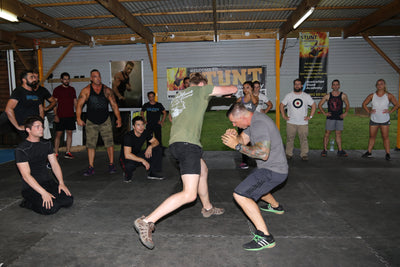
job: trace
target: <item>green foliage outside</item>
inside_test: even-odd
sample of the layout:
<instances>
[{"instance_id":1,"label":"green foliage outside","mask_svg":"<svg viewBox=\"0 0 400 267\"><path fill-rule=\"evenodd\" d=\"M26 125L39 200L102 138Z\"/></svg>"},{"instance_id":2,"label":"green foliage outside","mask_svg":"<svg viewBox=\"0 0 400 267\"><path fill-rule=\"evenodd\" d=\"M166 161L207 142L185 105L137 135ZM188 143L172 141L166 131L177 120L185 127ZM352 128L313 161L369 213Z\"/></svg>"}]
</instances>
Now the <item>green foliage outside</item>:
<instances>
[{"instance_id":1,"label":"green foliage outside","mask_svg":"<svg viewBox=\"0 0 400 267\"><path fill-rule=\"evenodd\" d=\"M213 151L226 151L232 150L221 143L221 135L229 128L234 128L226 116L226 111L210 111L205 113L201 141L204 150ZM344 130L342 133L342 145L344 150L367 150L369 134L369 117L363 116L355 115L352 108L344 121ZM309 146L311 150L321 150L323 147L323 137L325 130L325 124L326 118L321 114L316 113L309 123ZM390 138L390 143L392 148L396 147L397 129L397 111L391 115ZM167 119L163 129L163 141L164 147L168 145L170 129L171 125ZM281 117L281 134L284 144L286 141L286 123ZM383 144L381 136L379 131L376 141L374 149L383 149ZM296 137L295 144L296 149L300 147L298 137ZM275 122L275 111L268 114ZM331 133L331 139L334 139L334 133Z\"/></svg>"}]
</instances>

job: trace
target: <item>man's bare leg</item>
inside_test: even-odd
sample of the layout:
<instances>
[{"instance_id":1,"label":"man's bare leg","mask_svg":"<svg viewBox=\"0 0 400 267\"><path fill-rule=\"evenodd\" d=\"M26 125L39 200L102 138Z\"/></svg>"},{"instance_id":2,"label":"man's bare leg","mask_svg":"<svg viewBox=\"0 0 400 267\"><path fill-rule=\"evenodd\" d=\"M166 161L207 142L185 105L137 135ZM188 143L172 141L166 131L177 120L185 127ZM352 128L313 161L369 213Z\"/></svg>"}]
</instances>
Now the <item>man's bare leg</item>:
<instances>
[{"instance_id":1,"label":"man's bare leg","mask_svg":"<svg viewBox=\"0 0 400 267\"><path fill-rule=\"evenodd\" d=\"M266 235L270 235L267 228L266 224L262 216L259 208L256 202L252 199L233 193L234 198L244 212L254 225L256 229L261 231Z\"/></svg>"},{"instance_id":2,"label":"man's bare leg","mask_svg":"<svg viewBox=\"0 0 400 267\"><path fill-rule=\"evenodd\" d=\"M201 201L204 209L208 210L212 208L213 207L209 199L208 182L208 168L204 160L202 158L201 160L201 171L198 189L198 194Z\"/></svg>"},{"instance_id":3,"label":"man's bare leg","mask_svg":"<svg viewBox=\"0 0 400 267\"><path fill-rule=\"evenodd\" d=\"M273 208L277 208L279 205L279 201L278 203L274 197L273 197L271 193L269 193L265 195L260 199L270 204Z\"/></svg>"},{"instance_id":4,"label":"man's bare leg","mask_svg":"<svg viewBox=\"0 0 400 267\"><path fill-rule=\"evenodd\" d=\"M183 190L180 192L174 194L169 197L149 215L144 219L147 222L151 222L155 223L161 218L185 204L195 201L197 197L197 193L199 184L200 175L194 174L187 174L181 176L183 184Z\"/></svg>"},{"instance_id":5,"label":"man's bare leg","mask_svg":"<svg viewBox=\"0 0 400 267\"><path fill-rule=\"evenodd\" d=\"M66 130L67 137L66 140L66 152L70 152L72 141L72 130Z\"/></svg>"},{"instance_id":6,"label":"man's bare leg","mask_svg":"<svg viewBox=\"0 0 400 267\"><path fill-rule=\"evenodd\" d=\"M114 147L112 146L108 147L107 146L107 151L109 159L109 163L112 164L113 164L114 160Z\"/></svg>"},{"instance_id":7,"label":"man's bare leg","mask_svg":"<svg viewBox=\"0 0 400 267\"><path fill-rule=\"evenodd\" d=\"M88 154L89 166L94 167L95 150L94 148L87 148Z\"/></svg>"}]
</instances>

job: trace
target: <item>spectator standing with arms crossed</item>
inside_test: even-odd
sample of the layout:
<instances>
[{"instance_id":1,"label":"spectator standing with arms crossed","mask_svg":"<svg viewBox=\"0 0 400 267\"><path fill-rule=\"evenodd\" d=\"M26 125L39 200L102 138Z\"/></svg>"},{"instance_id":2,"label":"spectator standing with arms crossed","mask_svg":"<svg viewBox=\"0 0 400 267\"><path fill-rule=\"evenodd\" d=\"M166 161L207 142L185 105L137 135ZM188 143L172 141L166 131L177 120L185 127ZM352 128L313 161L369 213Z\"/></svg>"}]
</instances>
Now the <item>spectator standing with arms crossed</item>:
<instances>
[{"instance_id":1,"label":"spectator standing with arms crossed","mask_svg":"<svg viewBox=\"0 0 400 267\"><path fill-rule=\"evenodd\" d=\"M287 125L286 156L288 160L292 159L293 155L294 144L294 140L297 133L298 133L300 141L301 151L300 156L303 161L308 161L308 154L309 150L308 141L308 122L313 116L316 110L316 105L310 95L306 93L302 90L303 85L301 79L296 79L293 81L294 87L293 92L287 94L281 102L279 107L283 118L287 121ZM308 115L308 106L311 106L311 110L310 115ZM287 107L287 116L284 109L284 108Z\"/></svg>"},{"instance_id":2,"label":"spectator standing with arms crossed","mask_svg":"<svg viewBox=\"0 0 400 267\"><path fill-rule=\"evenodd\" d=\"M324 149L321 153L322 158L327 156L327 147L331 131L335 131L336 141L338 149L337 156L346 157L349 155L342 149L342 143L341 134L343 130L343 119L347 116L349 108L349 103L347 95L343 92L339 92L340 86L339 80L332 80L332 92L324 96L319 103L318 106L322 114L327 117L325 128L325 132L323 140ZM326 101L329 109L326 113L322 106ZM343 102L346 105L344 114L343 112Z\"/></svg>"},{"instance_id":3,"label":"spectator standing with arms crossed","mask_svg":"<svg viewBox=\"0 0 400 267\"><path fill-rule=\"evenodd\" d=\"M82 89L77 102L77 107L76 111L77 123L80 126L86 126L86 143L88 154L89 165L88 170L84 172L84 176L90 176L95 174L94 169L94 165L95 151L97 143L98 135L100 133L106 147L109 160L108 172L111 174L117 172L114 163L114 146L111 120L109 116L108 105L109 103L116 117L116 126L117 128L121 127L121 119L119 110L113 94L112 90L106 86L101 81L101 77L100 73L97 69L93 69L90 74L91 84ZM81 117L83 105L87 102L87 119L86 124Z\"/></svg>"},{"instance_id":4,"label":"spectator standing with arms crossed","mask_svg":"<svg viewBox=\"0 0 400 267\"><path fill-rule=\"evenodd\" d=\"M387 91L386 84L385 80L379 79L376 83L376 92L371 94L367 96L362 105L365 111L370 114L369 131L369 136L368 149L366 153L361 156L364 158L368 158L372 157L372 150L374 146L376 137L379 129L381 130L381 136L382 134L384 148L386 153L385 158L387 161L391 161L390 150L389 130L390 122L390 114L394 112L399 108L399 104L396 98L392 94ZM391 102L394 106L389 112L389 105ZM371 102L372 106L371 110L366 106Z\"/></svg>"}]
</instances>

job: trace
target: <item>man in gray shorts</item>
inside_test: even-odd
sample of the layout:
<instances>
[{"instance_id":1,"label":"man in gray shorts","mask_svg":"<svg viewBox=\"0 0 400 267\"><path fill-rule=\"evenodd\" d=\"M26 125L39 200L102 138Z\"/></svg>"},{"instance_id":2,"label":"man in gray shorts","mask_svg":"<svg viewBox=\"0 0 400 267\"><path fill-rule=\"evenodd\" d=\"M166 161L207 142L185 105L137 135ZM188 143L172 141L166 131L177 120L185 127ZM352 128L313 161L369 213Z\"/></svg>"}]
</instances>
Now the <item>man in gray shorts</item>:
<instances>
[{"instance_id":1,"label":"man in gray shorts","mask_svg":"<svg viewBox=\"0 0 400 267\"><path fill-rule=\"evenodd\" d=\"M347 157L348 155L342 148L341 134L343 130L343 119L347 116L349 108L349 103L347 95L343 92L339 92L340 86L339 80L332 80L332 92L324 96L319 103L318 106L322 114L323 114L327 117L325 130L325 134L323 140L324 145L324 149L321 153L322 158L327 156L327 147L331 131L335 131L336 137L336 141L338 149L337 156L343 157ZM329 109L326 113L322 106L326 101ZM343 112L343 102L346 105L344 114Z\"/></svg>"},{"instance_id":2,"label":"man in gray shorts","mask_svg":"<svg viewBox=\"0 0 400 267\"><path fill-rule=\"evenodd\" d=\"M250 251L256 251L267 248L271 248L275 246L275 240L268 230L265 222L259 209L277 214L284 214L283 208L275 199L270 192L274 188L286 180L288 172L288 166L280 133L275 124L269 117L264 114L257 112L253 113L249 111L240 103L236 103L228 110L227 115L233 126L245 129L239 136L235 129L228 129L222 137L222 142L227 146L251 157L256 159L257 167L250 175L235 188L233 196L236 201L254 225L256 229L253 240L243 245L244 249ZM259 208L256 202L260 199L268 203L266 206ZM250 141L252 145L245 145L249 143Z\"/></svg>"},{"instance_id":3,"label":"man in gray shorts","mask_svg":"<svg viewBox=\"0 0 400 267\"><path fill-rule=\"evenodd\" d=\"M202 158L202 150L200 139L204 115L209 102L212 96L217 96L230 95L237 92L237 86L219 86L207 85L208 81L201 73L190 73L190 87L180 91L171 103L170 113L172 118L172 123L169 141L170 145L169 149L173 157L179 161L180 172L183 185L183 190L170 196L148 216L143 216L135 220L134 226L143 245L150 249L154 249L154 244L152 240L152 233L155 228L155 223L163 217L185 204L195 201L198 195L203 207L201 211L203 217L209 217L213 215L220 215L224 213L224 209L215 207L211 203L209 198L207 177L208 173L207 165Z\"/></svg>"}]
</instances>

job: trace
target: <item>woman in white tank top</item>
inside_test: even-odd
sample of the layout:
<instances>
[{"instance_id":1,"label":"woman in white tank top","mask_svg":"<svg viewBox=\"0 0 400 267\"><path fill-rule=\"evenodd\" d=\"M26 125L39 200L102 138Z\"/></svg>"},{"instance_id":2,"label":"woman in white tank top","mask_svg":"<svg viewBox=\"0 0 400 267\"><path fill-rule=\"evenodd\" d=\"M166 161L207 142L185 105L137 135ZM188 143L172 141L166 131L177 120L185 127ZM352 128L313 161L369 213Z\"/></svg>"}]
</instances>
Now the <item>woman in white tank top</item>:
<instances>
[{"instance_id":1,"label":"woman in white tank top","mask_svg":"<svg viewBox=\"0 0 400 267\"><path fill-rule=\"evenodd\" d=\"M390 153L389 131L390 121L390 114L396 111L399 107L397 100L392 94L388 93L386 86L386 82L382 79L379 79L376 83L376 92L371 94L367 96L362 105L365 111L366 111L370 114L369 133L369 137L368 150L362 157L366 158L372 156L371 152L374 146L376 137L380 128L383 140L384 147L386 152L385 160L391 160ZM389 104L392 103L394 107L389 111ZM371 102L372 106L371 110L366 106Z\"/></svg>"}]
</instances>

